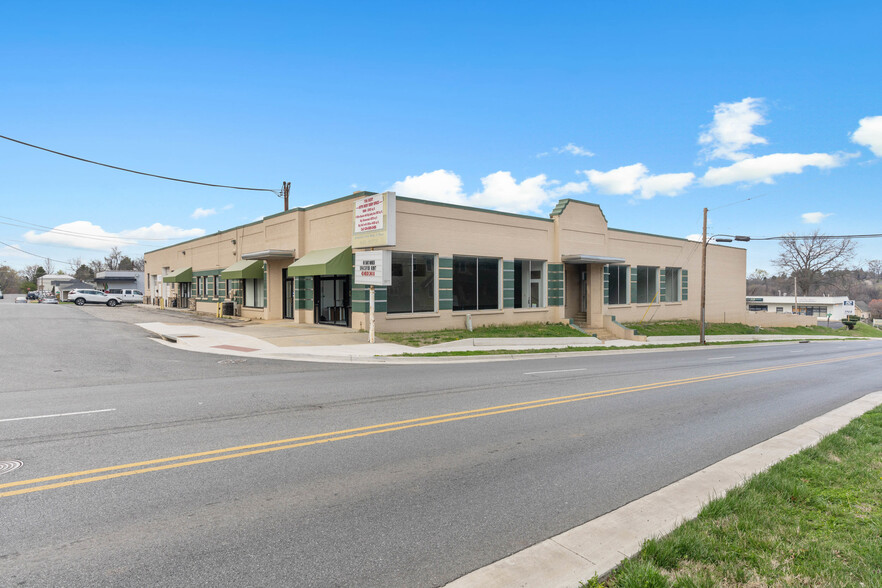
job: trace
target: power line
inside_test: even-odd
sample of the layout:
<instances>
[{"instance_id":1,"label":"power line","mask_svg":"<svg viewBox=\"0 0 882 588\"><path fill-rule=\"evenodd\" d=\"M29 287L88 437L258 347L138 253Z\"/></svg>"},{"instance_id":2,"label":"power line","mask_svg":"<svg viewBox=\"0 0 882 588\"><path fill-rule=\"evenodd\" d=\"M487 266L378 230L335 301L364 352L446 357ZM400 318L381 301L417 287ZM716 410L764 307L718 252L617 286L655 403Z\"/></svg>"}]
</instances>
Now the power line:
<instances>
[{"instance_id":1,"label":"power line","mask_svg":"<svg viewBox=\"0 0 882 588\"><path fill-rule=\"evenodd\" d=\"M98 240L119 241L130 241L134 243L141 241L168 241L179 237L157 238L139 238L108 235L95 235L87 233L83 233L50 227L33 223L26 221L0 215L0 219L5 219L16 222L13 223L0 221L0 224L31 229L41 229L50 232L67 235L76 236Z\"/></svg>"},{"instance_id":2,"label":"power line","mask_svg":"<svg viewBox=\"0 0 882 588\"><path fill-rule=\"evenodd\" d=\"M748 241L771 240L783 240L790 239L805 240L814 239L823 240L846 239L878 238L882 237L882 233L878 234L864 234L842 235L787 235L771 237L746 237L738 240ZM719 235L722 236L730 236L728 235Z\"/></svg>"},{"instance_id":3,"label":"power line","mask_svg":"<svg viewBox=\"0 0 882 588\"><path fill-rule=\"evenodd\" d=\"M0 135L0 138L16 143L58 155L80 161L110 168L131 173L179 182L212 187L251 191L265 191L273 193L280 197L279 191L270 189L245 187L224 185L194 181L153 174L120 167L95 161L64 153L28 143L9 137Z\"/></svg>"},{"instance_id":4,"label":"power line","mask_svg":"<svg viewBox=\"0 0 882 588\"><path fill-rule=\"evenodd\" d=\"M23 253L42 259L52 261L58 263L64 264L68 264L70 261L64 261L51 258L44 256L39 255L19 248L4 242L0 240L0 244Z\"/></svg>"}]
</instances>

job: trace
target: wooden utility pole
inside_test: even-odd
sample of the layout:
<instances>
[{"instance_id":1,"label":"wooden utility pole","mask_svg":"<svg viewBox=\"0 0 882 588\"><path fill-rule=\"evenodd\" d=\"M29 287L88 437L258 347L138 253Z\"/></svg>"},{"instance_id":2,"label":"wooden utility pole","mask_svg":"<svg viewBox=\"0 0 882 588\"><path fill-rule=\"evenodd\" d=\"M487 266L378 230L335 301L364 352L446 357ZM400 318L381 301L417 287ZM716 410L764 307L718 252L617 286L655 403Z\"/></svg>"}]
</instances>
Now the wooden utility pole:
<instances>
[{"instance_id":1,"label":"wooden utility pole","mask_svg":"<svg viewBox=\"0 0 882 588\"><path fill-rule=\"evenodd\" d=\"M701 279L700 314L700 344L706 344L705 321L706 297L706 273L707 241L707 217L708 209L704 207L703 212L702 253Z\"/></svg>"}]
</instances>

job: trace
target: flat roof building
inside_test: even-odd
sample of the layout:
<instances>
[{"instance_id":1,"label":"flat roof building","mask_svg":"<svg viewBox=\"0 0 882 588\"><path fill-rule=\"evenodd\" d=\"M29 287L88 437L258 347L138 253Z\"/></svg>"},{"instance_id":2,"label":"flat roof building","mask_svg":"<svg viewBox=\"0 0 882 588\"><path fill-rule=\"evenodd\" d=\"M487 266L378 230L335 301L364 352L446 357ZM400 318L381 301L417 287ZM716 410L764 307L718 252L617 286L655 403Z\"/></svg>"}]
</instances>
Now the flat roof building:
<instances>
[{"instance_id":1,"label":"flat roof building","mask_svg":"<svg viewBox=\"0 0 882 588\"><path fill-rule=\"evenodd\" d=\"M783 314L796 314L838 321L850 315L862 315L861 311L856 307L856 303L847 296L798 296L791 295L787 296L746 296L747 310L757 312L767 312Z\"/></svg>"},{"instance_id":2,"label":"flat roof building","mask_svg":"<svg viewBox=\"0 0 882 588\"><path fill-rule=\"evenodd\" d=\"M572 321L597 330L617 321L699 319L701 244L683 239L610 228L599 205L568 199L560 200L548 218L523 215L368 192L358 192L341 199L275 214L258 221L144 254L148 302L215 313L219 302L231 301L236 313L244 317L367 328L369 288L354 267L355 251L390 250L385 286L375 286L376 328L382 332L463 328L468 314L473 325ZM746 252L739 248L710 244L707 253L707 320L713 322L742 322L746 316ZM379 198L385 207L382 216L370 216ZM386 242L364 237L382 233Z\"/></svg>"}]
</instances>

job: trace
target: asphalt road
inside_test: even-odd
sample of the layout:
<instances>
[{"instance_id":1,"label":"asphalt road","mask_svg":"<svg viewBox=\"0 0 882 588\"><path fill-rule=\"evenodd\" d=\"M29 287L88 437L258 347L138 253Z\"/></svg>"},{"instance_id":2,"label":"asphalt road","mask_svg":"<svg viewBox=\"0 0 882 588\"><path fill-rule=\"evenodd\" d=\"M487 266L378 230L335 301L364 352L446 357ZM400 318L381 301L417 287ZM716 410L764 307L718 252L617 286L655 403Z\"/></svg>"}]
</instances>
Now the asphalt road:
<instances>
[{"instance_id":1,"label":"asphalt road","mask_svg":"<svg viewBox=\"0 0 882 588\"><path fill-rule=\"evenodd\" d=\"M737 346L446 365L364 366L279 362L190 353L160 345L131 322L144 319L143 311L124 308L0 304L0 461L22 460L22 468L0 475L0 584L35 586L436 586L616 508L743 449L881 387L882 343L861 341Z\"/></svg>"}]
</instances>

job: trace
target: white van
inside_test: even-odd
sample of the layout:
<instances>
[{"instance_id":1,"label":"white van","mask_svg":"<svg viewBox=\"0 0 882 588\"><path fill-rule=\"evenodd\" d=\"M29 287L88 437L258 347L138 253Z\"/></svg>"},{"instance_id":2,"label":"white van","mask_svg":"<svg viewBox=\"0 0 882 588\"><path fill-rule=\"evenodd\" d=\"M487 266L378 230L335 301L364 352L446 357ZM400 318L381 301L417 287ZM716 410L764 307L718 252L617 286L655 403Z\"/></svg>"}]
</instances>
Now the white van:
<instances>
[{"instance_id":1,"label":"white van","mask_svg":"<svg viewBox=\"0 0 882 588\"><path fill-rule=\"evenodd\" d=\"M144 294L141 291L132 289L110 289L106 291L108 294L115 295L121 298L123 302L143 303Z\"/></svg>"}]
</instances>

